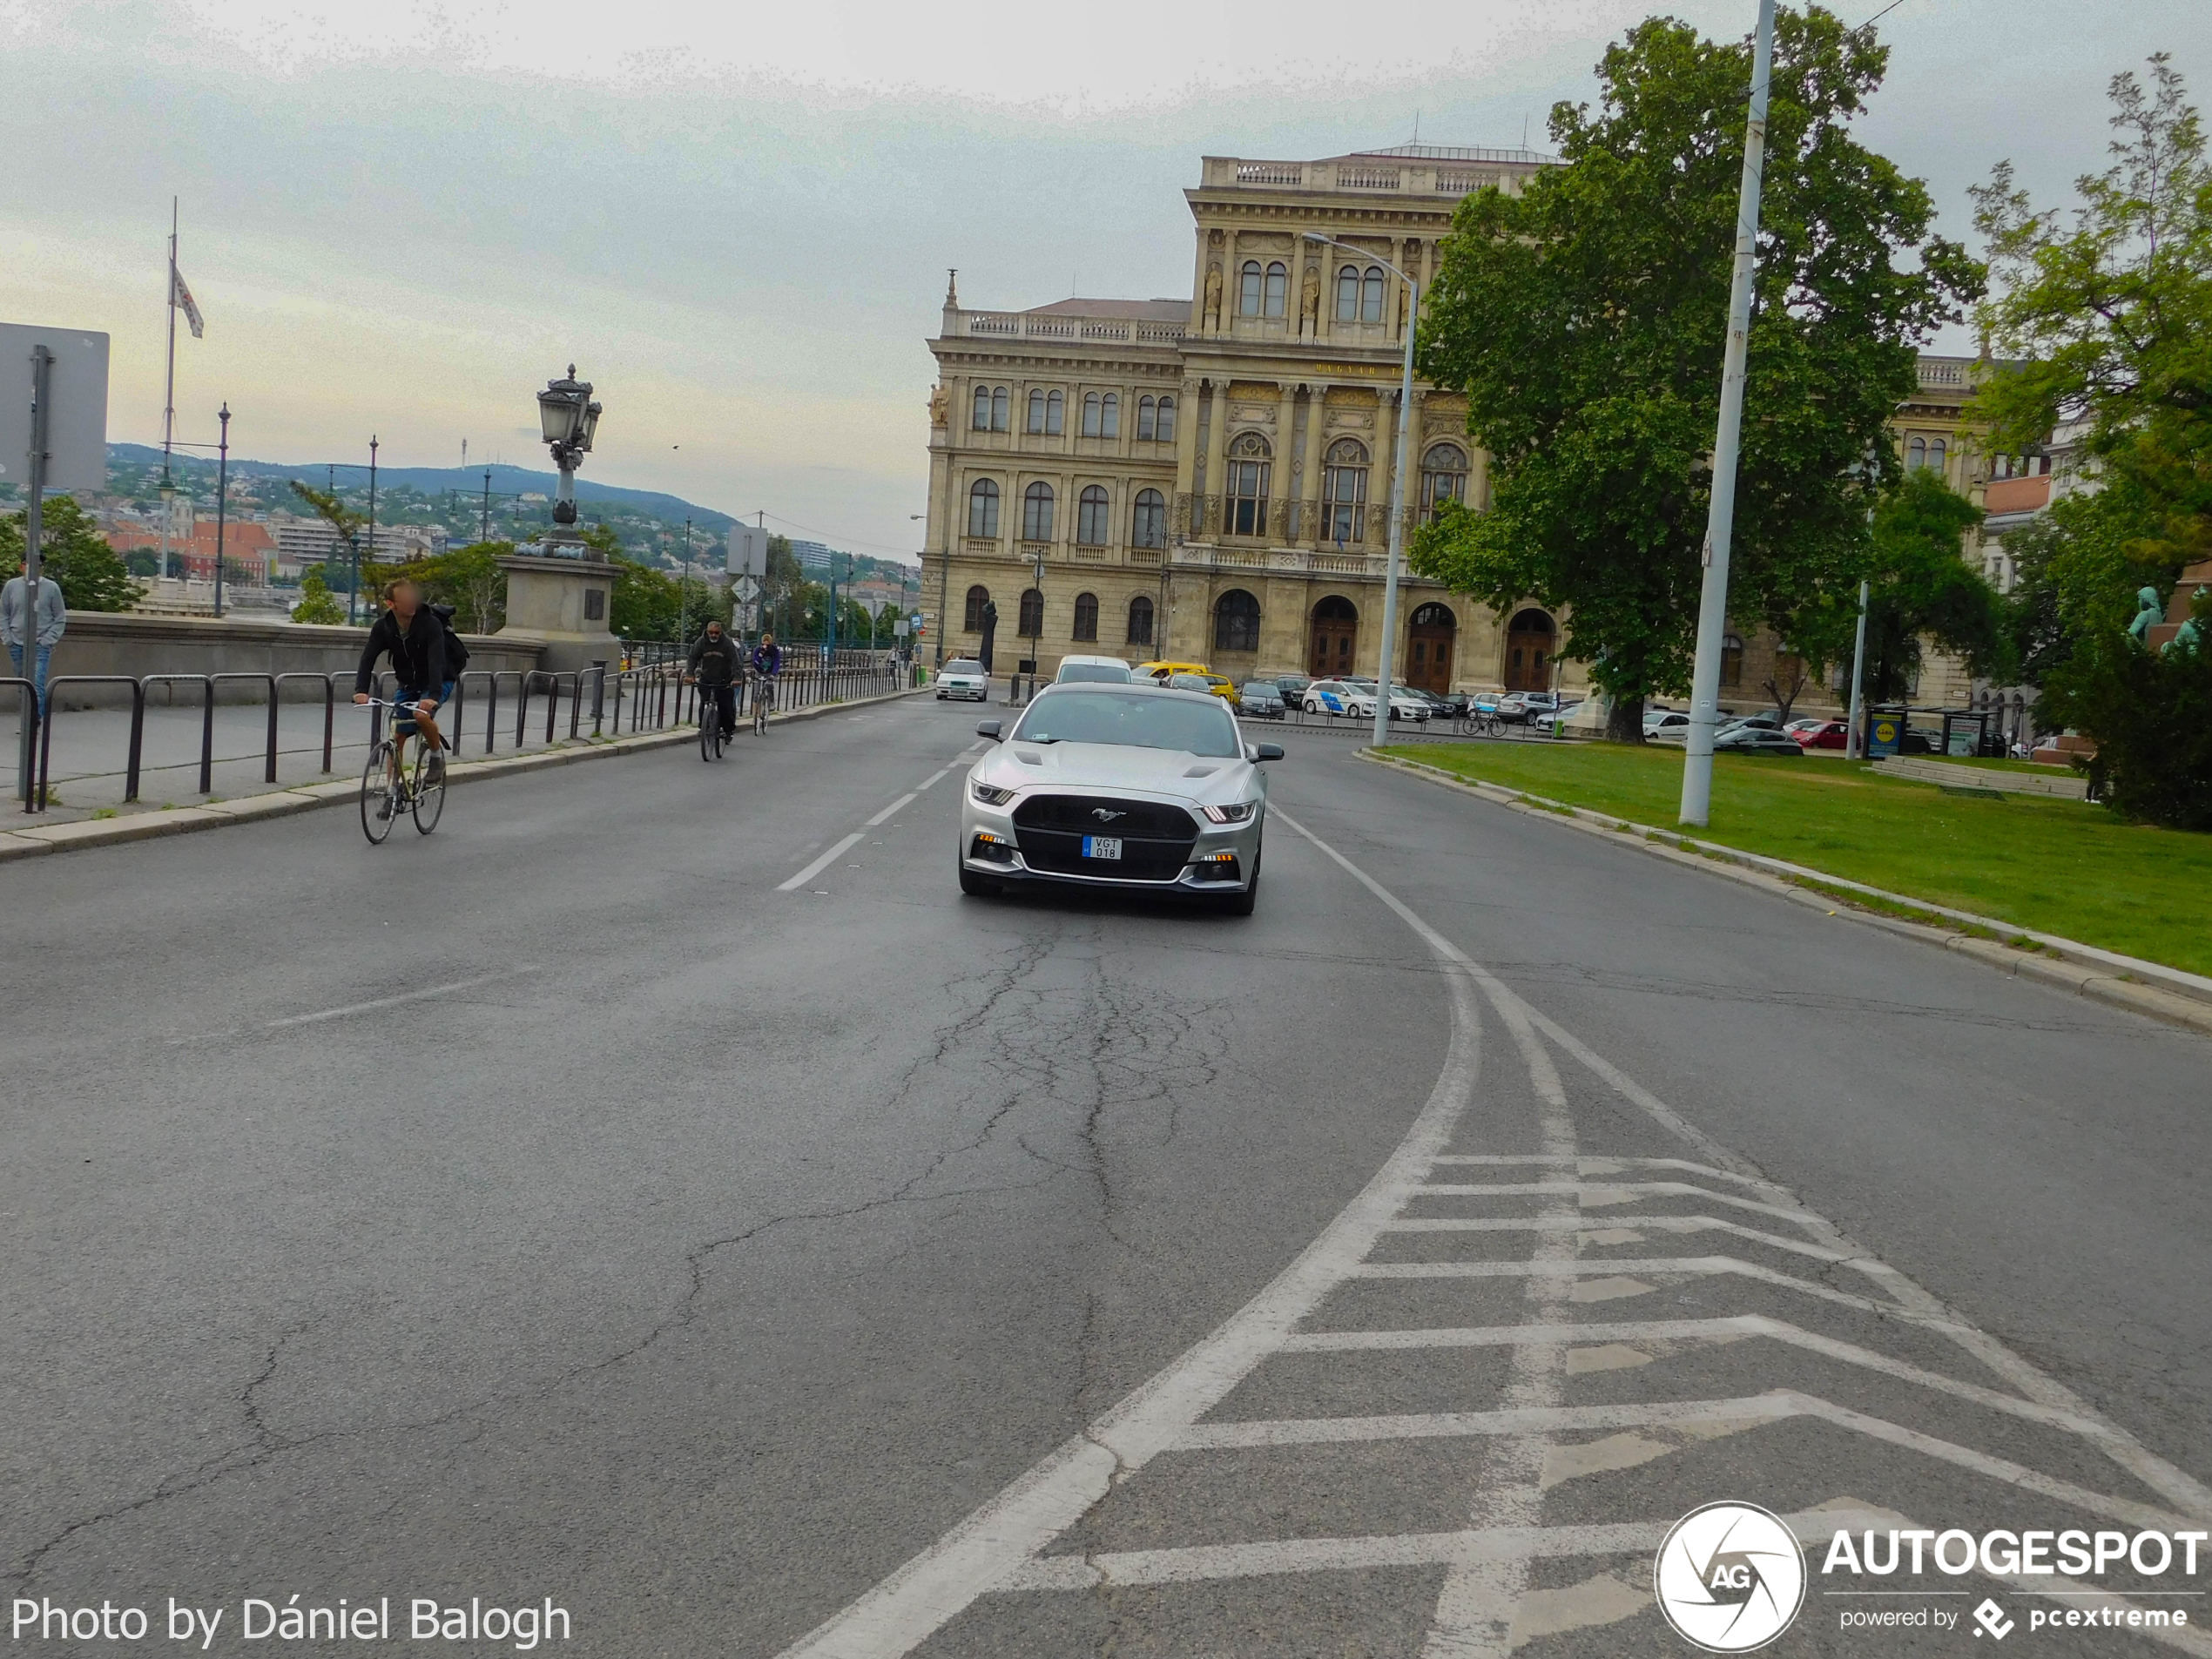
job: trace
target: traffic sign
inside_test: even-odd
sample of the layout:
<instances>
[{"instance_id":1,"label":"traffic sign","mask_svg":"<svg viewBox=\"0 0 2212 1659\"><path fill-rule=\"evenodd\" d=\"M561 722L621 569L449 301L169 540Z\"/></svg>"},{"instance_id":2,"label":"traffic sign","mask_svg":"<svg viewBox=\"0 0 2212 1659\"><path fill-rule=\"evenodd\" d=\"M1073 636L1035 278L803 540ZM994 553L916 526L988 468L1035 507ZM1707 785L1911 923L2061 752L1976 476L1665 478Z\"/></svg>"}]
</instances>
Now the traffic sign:
<instances>
[{"instance_id":1,"label":"traffic sign","mask_svg":"<svg viewBox=\"0 0 2212 1659\"><path fill-rule=\"evenodd\" d=\"M733 594L739 603L750 604L758 600L761 590L759 580L752 574L740 574L732 584Z\"/></svg>"}]
</instances>

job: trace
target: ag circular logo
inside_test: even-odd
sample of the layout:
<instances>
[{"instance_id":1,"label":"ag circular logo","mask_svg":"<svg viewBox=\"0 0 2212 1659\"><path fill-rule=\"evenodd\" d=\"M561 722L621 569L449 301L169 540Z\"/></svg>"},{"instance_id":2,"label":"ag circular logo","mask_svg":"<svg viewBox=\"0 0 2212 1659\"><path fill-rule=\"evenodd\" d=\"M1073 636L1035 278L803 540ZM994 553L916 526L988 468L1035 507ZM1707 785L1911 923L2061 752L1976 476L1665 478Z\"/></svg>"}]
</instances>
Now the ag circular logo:
<instances>
[{"instance_id":1,"label":"ag circular logo","mask_svg":"<svg viewBox=\"0 0 2212 1659\"><path fill-rule=\"evenodd\" d=\"M1802 1606L1807 1585L1800 1543L1780 1518L1762 1507L1735 1502L1718 1502L1700 1507L1679 1520L1662 1540L1655 1565L1655 1588L1661 1610L1676 1632L1704 1651L1728 1654L1749 1652L1766 1645L1787 1629Z\"/></svg>"}]
</instances>

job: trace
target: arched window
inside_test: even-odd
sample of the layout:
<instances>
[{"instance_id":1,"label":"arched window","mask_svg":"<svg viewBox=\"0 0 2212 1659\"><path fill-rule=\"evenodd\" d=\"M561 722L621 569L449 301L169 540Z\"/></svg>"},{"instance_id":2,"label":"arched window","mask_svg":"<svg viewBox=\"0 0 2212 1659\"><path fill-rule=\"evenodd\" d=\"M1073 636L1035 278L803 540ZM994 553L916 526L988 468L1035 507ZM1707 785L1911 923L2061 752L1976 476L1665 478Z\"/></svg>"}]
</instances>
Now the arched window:
<instances>
[{"instance_id":1,"label":"arched window","mask_svg":"<svg viewBox=\"0 0 2212 1659\"><path fill-rule=\"evenodd\" d=\"M1153 397L1146 395L1140 398L1137 407L1136 438L1140 442L1154 441L1156 435L1156 403Z\"/></svg>"},{"instance_id":2,"label":"arched window","mask_svg":"<svg viewBox=\"0 0 2212 1659\"><path fill-rule=\"evenodd\" d=\"M1033 388L1028 392L1026 429L1031 435L1041 435L1044 432L1045 397L1042 388Z\"/></svg>"},{"instance_id":3,"label":"arched window","mask_svg":"<svg viewBox=\"0 0 2212 1659\"><path fill-rule=\"evenodd\" d=\"M972 484L968 499L968 535L974 537L995 539L999 534L1000 490L996 482L983 478Z\"/></svg>"},{"instance_id":4,"label":"arched window","mask_svg":"<svg viewBox=\"0 0 2212 1659\"><path fill-rule=\"evenodd\" d=\"M1906 468L1908 471L1919 469L1926 465L1926 444L1923 438L1916 435L1909 439L1906 448Z\"/></svg>"},{"instance_id":5,"label":"arched window","mask_svg":"<svg viewBox=\"0 0 2212 1659\"><path fill-rule=\"evenodd\" d=\"M1033 542L1049 542L1053 534L1055 497L1051 486L1041 481L1031 482L1025 491L1023 502L1022 540Z\"/></svg>"},{"instance_id":6,"label":"arched window","mask_svg":"<svg viewBox=\"0 0 2212 1659\"><path fill-rule=\"evenodd\" d=\"M995 432L1006 432L1009 430L1009 389L1002 386L993 389L992 396L991 429Z\"/></svg>"},{"instance_id":7,"label":"arched window","mask_svg":"<svg viewBox=\"0 0 2212 1659\"><path fill-rule=\"evenodd\" d=\"M966 595L963 631L972 633L981 633L984 624L986 606L989 604L990 596L987 588L980 584L970 587Z\"/></svg>"},{"instance_id":8,"label":"arched window","mask_svg":"<svg viewBox=\"0 0 2212 1659\"><path fill-rule=\"evenodd\" d=\"M1324 471L1323 538L1340 544L1363 542L1367 480L1367 451L1357 440L1339 439L1327 452Z\"/></svg>"},{"instance_id":9,"label":"arched window","mask_svg":"<svg viewBox=\"0 0 2212 1659\"><path fill-rule=\"evenodd\" d=\"M1040 590L1033 587L1024 590L1020 599L1018 631L1022 637L1041 637L1042 628L1043 598Z\"/></svg>"},{"instance_id":10,"label":"arched window","mask_svg":"<svg viewBox=\"0 0 2212 1659\"><path fill-rule=\"evenodd\" d=\"M1081 435L1089 438L1101 436L1101 399L1097 392L1085 394L1082 409Z\"/></svg>"},{"instance_id":11,"label":"arched window","mask_svg":"<svg viewBox=\"0 0 2212 1659\"><path fill-rule=\"evenodd\" d=\"M1267 511L1271 467L1269 445L1259 434L1246 432L1232 441L1229 448L1224 517L1224 534L1259 536L1267 534Z\"/></svg>"},{"instance_id":12,"label":"arched window","mask_svg":"<svg viewBox=\"0 0 2212 1659\"><path fill-rule=\"evenodd\" d=\"M1731 632L1724 635L1722 644L1720 684L1723 686L1740 686L1743 679L1743 642L1740 637Z\"/></svg>"},{"instance_id":13,"label":"arched window","mask_svg":"<svg viewBox=\"0 0 2212 1659\"><path fill-rule=\"evenodd\" d=\"M1457 445L1447 442L1433 445L1423 457L1420 501L1422 523L1433 523L1438 503L1446 499L1465 502L1469 467L1466 452Z\"/></svg>"},{"instance_id":14,"label":"arched window","mask_svg":"<svg viewBox=\"0 0 2212 1659\"><path fill-rule=\"evenodd\" d=\"M1083 545L1103 546L1109 541L1109 509L1108 493L1103 487L1095 484L1083 488L1079 497L1077 541Z\"/></svg>"},{"instance_id":15,"label":"arched window","mask_svg":"<svg viewBox=\"0 0 2212 1659\"><path fill-rule=\"evenodd\" d=\"M1335 320L1343 323L1352 323L1358 320L1359 295L1359 276L1356 266L1346 265L1340 268L1337 278Z\"/></svg>"},{"instance_id":16,"label":"arched window","mask_svg":"<svg viewBox=\"0 0 2212 1659\"><path fill-rule=\"evenodd\" d=\"M1269 318L1283 318L1285 314L1287 287L1287 273L1285 266L1280 262L1271 262L1267 266L1264 283L1264 315Z\"/></svg>"},{"instance_id":17,"label":"arched window","mask_svg":"<svg viewBox=\"0 0 2212 1659\"><path fill-rule=\"evenodd\" d=\"M1163 396L1158 399L1157 410L1157 439L1160 442L1172 442L1175 437L1176 401L1172 396Z\"/></svg>"},{"instance_id":18,"label":"arched window","mask_svg":"<svg viewBox=\"0 0 2212 1659\"><path fill-rule=\"evenodd\" d=\"M1259 316L1262 308L1263 279L1262 266L1258 260L1247 260L1242 267L1240 291L1240 314L1248 316Z\"/></svg>"},{"instance_id":19,"label":"arched window","mask_svg":"<svg viewBox=\"0 0 2212 1659\"><path fill-rule=\"evenodd\" d=\"M1127 644L1133 645L1150 646L1153 642L1154 605L1150 597L1139 594L1131 599L1129 608L1127 628Z\"/></svg>"},{"instance_id":20,"label":"arched window","mask_svg":"<svg viewBox=\"0 0 2212 1659\"><path fill-rule=\"evenodd\" d=\"M1156 549L1163 548L1165 543L1165 503L1162 493L1156 489L1147 489L1138 492L1133 505L1130 544L1135 547Z\"/></svg>"},{"instance_id":21,"label":"arched window","mask_svg":"<svg viewBox=\"0 0 2212 1659\"><path fill-rule=\"evenodd\" d=\"M1050 435L1060 435L1063 430L1064 397L1062 392L1055 390L1048 393L1046 403L1045 432Z\"/></svg>"},{"instance_id":22,"label":"arched window","mask_svg":"<svg viewBox=\"0 0 2212 1659\"><path fill-rule=\"evenodd\" d=\"M991 388L979 385L974 390L971 429L981 431L989 430L992 401Z\"/></svg>"},{"instance_id":23,"label":"arched window","mask_svg":"<svg viewBox=\"0 0 2212 1659\"><path fill-rule=\"evenodd\" d=\"M1928 467L1940 475L1946 475L1946 441L1941 438L1932 440L1929 448Z\"/></svg>"},{"instance_id":24,"label":"arched window","mask_svg":"<svg viewBox=\"0 0 2212 1659\"><path fill-rule=\"evenodd\" d=\"M1259 649L1260 608L1256 597L1244 590L1232 590L1221 595L1215 607L1214 649L1218 651L1251 652Z\"/></svg>"},{"instance_id":25,"label":"arched window","mask_svg":"<svg viewBox=\"0 0 2212 1659\"><path fill-rule=\"evenodd\" d=\"M1103 395L1103 405L1101 436L1107 439L1118 438L1119 399L1116 394L1108 393Z\"/></svg>"},{"instance_id":26,"label":"arched window","mask_svg":"<svg viewBox=\"0 0 2212 1659\"><path fill-rule=\"evenodd\" d=\"M1370 323L1379 322L1383 318L1385 297L1385 277L1380 266L1369 266L1365 273L1362 284L1361 321Z\"/></svg>"},{"instance_id":27,"label":"arched window","mask_svg":"<svg viewBox=\"0 0 2212 1659\"><path fill-rule=\"evenodd\" d=\"M1096 642L1098 637L1098 601L1095 593L1084 592L1076 597L1074 607L1072 637L1078 642Z\"/></svg>"},{"instance_id":28,"label":"arched window","mask_svg":"<svg viewBox=\"0 0 2212 1659\"><path fill-rule=\"evenodd\" d=\"M1439 603L1431 602L1416 608L1410 617L1410 626L1415 628L1455 630L1456 617L1448 606Z\"/></svg>"}]
</instances>

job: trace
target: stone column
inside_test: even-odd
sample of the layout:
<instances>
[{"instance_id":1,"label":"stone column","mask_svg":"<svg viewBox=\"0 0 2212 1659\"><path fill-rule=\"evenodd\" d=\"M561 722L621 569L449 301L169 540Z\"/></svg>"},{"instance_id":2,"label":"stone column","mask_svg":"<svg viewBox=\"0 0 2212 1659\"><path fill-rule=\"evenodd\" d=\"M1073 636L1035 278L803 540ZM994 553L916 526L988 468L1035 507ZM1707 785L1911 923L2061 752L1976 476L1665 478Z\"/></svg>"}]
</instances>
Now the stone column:
<instances>
[{"instance_id":1,"label":"stone column","mask_svg":"<svg viewBox=\"0 0 2212 1659\"><path fill-rule=\"evenodd\" d=\"M1288 545L1291 540L1291 465L1298 383L1292 380L1278 383L1278 404L1271 475L1271 538L1277 545Z\"/></svg>"},{"instance_id":2,"label":"stone column","mask_svg":"<svg viewBox=\"0 0 2212 1659\"><path fill-rule=\"evenodd\" d=\"M1176 469L1169 537L1170 543L1191 534L1190 504L1196 490L1197 443L1200 409L1201 381L1187 376L1180 384L1177 395Z\"/></svg>"},{"instance_id":3,"label":"stone column","mask_svg":"<svg viewBox=\"0 0 2212 1659\"><path fill-rule=\"evenodd\" d=\"M1210 539L1220 534L1222 503L1225 499L1225 453L1230 417L1230 387L1226 378L1212 382L1207 449L1207 462L1203 500L1206 505L1200 534Z\"/></svg>"},{"instance_id":4,"label":"stone column","mask_svg":"<svg viewBox=\"0 0 2212 1659\"><path fill-rule=\"evenodd\" d=\"M1310 549L1319 545L1324 441L1327 386L1324 383L1309 381L1307 421L1304 446L1299 543Z\"/></svg>"},{"instance_id":5,"label":"stone column","mask_svg":"<svg viewBox=\"0 0 2212 1659\"><path fill-rule=\"evenodd\" d=\"M1398 387L1378 390L1373 453L1377 462L1370 475L1366 552L1375 554L1386 553L1392 486L1395 475ZM1379 606L1376 614L1379 624Z\"/></svg>"}]
</instances>

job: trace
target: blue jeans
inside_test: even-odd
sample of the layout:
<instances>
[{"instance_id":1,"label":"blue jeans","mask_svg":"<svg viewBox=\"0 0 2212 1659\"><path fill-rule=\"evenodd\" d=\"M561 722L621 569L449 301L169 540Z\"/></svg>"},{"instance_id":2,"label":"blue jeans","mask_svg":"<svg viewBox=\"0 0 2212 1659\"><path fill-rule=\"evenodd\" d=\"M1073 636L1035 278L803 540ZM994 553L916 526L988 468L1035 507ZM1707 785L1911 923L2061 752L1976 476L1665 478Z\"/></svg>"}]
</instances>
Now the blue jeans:
<instances>
[{"instance_id":1,"label":"blue jeans","mask_svg":"<svg viewBox=\"0 0 2212 1659\"><path fill-rule=\"evenodd\" d=\"M400 690L395 691L392 704L395 735L415 735L418 729L415 722L415 707L427 694L422 688ZM455 685L454 681L447 679L441 687L436 698L441 709L450 701Z\"/></svg>"},{"instance_id":2,"label":"blue jeans","mask_svg":"<svg viewBox=\"0 0 2212 1659\"><path fill-rule=\"evenodd\" d=\"M35 656L35 672L32 677L37 698L40 718L44 719L47 708L46 688L53 645L41 643L37 647ZM24 671L24 648L22 644L10 643L8 647L15 675L21 678Z\"/></svg>"}]
</instances>

